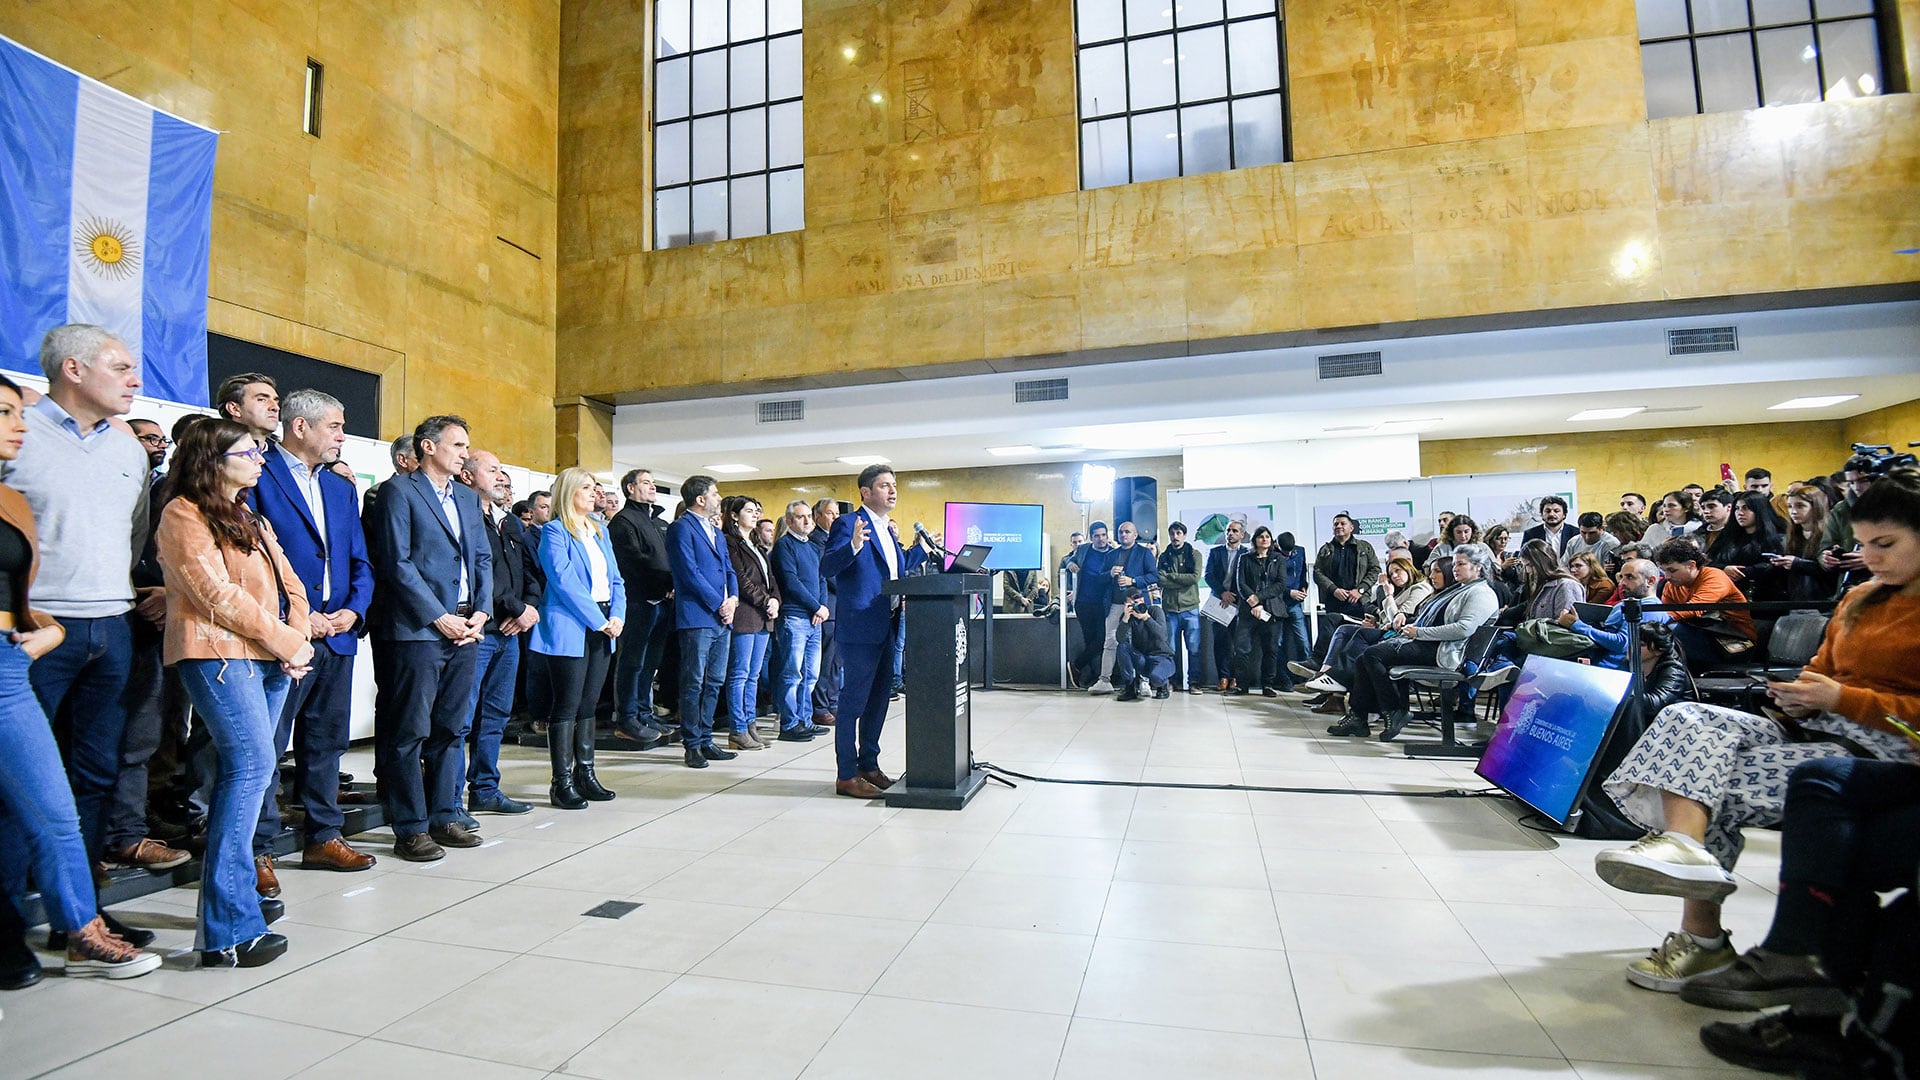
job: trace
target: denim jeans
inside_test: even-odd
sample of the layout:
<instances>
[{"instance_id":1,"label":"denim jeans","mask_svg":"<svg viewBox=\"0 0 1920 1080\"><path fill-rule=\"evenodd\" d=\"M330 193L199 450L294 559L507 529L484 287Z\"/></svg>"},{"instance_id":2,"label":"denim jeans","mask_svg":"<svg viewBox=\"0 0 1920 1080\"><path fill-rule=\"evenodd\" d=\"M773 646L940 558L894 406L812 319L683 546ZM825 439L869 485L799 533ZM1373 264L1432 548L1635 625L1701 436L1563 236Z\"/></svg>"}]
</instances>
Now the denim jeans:
<instances>
[{"instance_id":1,"label":"denim jeans","mask_svg":"<svg viewBox=\"0 0 1920 1080\"><path fill-rule=\"evenodd\" d=\"M67 772L90 858L102 854L109 801L119 773L126 716L124 693L131 663L132 641L128 614L101 618L59 618L67 633L63 643L32 664L29 675L35 693L46 716L56 724L66 724L65 755Z\"/></svg>"},{"instance_id":2,"label":"denim jeans","mask_svg":"<svg viewBox=\"0 0 1920 1080\"><path fill-rule=\"evenodd\" d=\"M511 712L520 658L518 638L489 632L478 643L477 670L469 715L467 784L473 803L499 798L499 751Z\"/></svg>"},{"instance_id":3,"label":"denim jeans","mask_svg":"<svg viewBox=\"0 0 1920 1080\"><path fill-rule=\"evenodd\" d=\"M1308 635L1306 612L1302 604L1290 604L1283 613L1276 614L1275 618L1281 623L1277 678L1282 690L1292 689L1293 677L1286 665L1289 660L1306 663L1312 654Z\"/></svg>"},{"instance_id":4,"label":"denim jeans","mask_svg":"<svg viewBox=\"0 0 1920 1080\"><path fill-rule=\"evenodd\" d=\"M1180 661L1179 670L1183 689L1193 685L1197 678L1197 662L1200 646L1200 614L1197 610L1181 612L1166 612L1166 618L1170 641Z\"/></svg>"},{"instance_id":5,"label":"denim jeans","mask_svg":"<svg viewBox=\"0 0 1920 1080\"><path fill-rule=\"evenodd\" d=\"M712 718L719 701L727 670L732 633L723 627L688 627L680 629L680 718L683 734L683 746L688 749L712 745Z\"/></svg>"},{"instance_id":6,"label":"denim jeans","mask_svg":"<svg viewBox=\"0 0 1920 1080\"><path fill-rule=\"evenodd\" d=\"M251 838L275 766L273 738L291 682L277 663L258 660L181 660L177 666L198 715L207 726L219 759L209 814L199 907L199 926L195 947L201 951L228 949L268 931L258 905Z\"/></svg>"},{"instance_id":7,"label":"denim jeans","mask_svg":"<svg viewBox=\"0 0 1920 1080\"><path fill-rule=\"evenodd\" d=\"M763 631L749 634L733 633L727 669L726 686L728 714L734 733L743 733L749 729L756 714L758 689L769 646L769 632Z\"/></svg>"},{"instance_id":8,"label":"denim jeans","mask_svg":"<svg viewBox=\"0 0 1920 1080\"><path fill-rule=\"evenodd\" d=\"M649 721L653 717L654 678L660 667L672 625L672 607L670 602L654 603L635 601L628 604L629 619L619 640L614 669L616 719Z\"/></svg>"},{"instance_id":9,"label":"denim jeans","mask_svg":"<svg viewBox=\"0 0 1920 1080\"><path fill-rule=\"evenodd\" d=\"M166 718L164 708L163 635L135 616L128 677L123 695L126 711L117 779L104 815L103 847L108 853L129 848L148 835L149 765L161 744Z\"/></svg>"},{"instance_id":10,"label":"denim jeans","mask_svg":"<svg viewBox=\"0 0 1920 1080\"><path fill-rule=\"evenodd\" d=\"M95 891L72 792L53 734L29 682L29 657L17 644L0 637L0 833L0 877L5 893L0 902L10 904L24 891L24 877L29 868L54 930L74 931L88 924L96 914Z\"/></svg>"},{"instance_id":11,"label":"denim jeans","mask_svg":"<svg viewBox=\"0 0 1920 1080\"><path fill-rule=\"evenodd\" d=\"M813 623L810 617L781 617L779 624L778 644L780 657L778 705L780 726L783 731L796 729L810 724L813 710L813 691L819 677L821 626Z\"/></svg>"}]
</instances>

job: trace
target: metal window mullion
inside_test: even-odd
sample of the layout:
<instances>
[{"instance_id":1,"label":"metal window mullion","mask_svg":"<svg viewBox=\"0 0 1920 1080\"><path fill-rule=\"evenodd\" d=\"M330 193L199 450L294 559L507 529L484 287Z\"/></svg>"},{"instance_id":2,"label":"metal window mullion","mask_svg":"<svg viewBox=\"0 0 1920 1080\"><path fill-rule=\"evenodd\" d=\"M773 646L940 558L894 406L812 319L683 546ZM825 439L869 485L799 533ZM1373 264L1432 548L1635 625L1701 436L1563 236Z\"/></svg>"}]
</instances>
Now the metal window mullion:
<instances>
[{"instance_id":1,"label":"metal window mullion","mask_svg":"<svg viewBox=\"0 0 1920 1080\"><path fill-rule=\"evenodd\" d=\"M1222 23L1222 37L1223 55L1228 123L1227 137L1229 153L1229 172L1237 167L1237 148L1234 131L1235 96L1232 79L1231 38L1231 21Z\"/></svg>"},{"instance_id":2,"label":"metal window mullion","mask_svg":"<svg viewBox=\"0 0 1920 1080\"><path fill-rule=\"evenodd\" d=\"M1279 7L1275 9L1276 31L1279 53L1279 90L1282 106L1283 161L1292 161L1290 94L1288 59L1286 51L1285 21Z\"/></svg>"},{"instance_id":3,"label":"metal window mullion","mask_svg":"<svg viewBox=\"0 0 1920 1080\"><path fill-rule=\"evenodd\" d=\"M1816 22L1809 27L1815 51L1816 76L1817 80L1817 101L1824 101L1827 87L1827 82L1824 71L1824 61L1825 53L1823 40L1820 30L1820 23Z\"/></svg>"},{"instance_id":4,"label":"metal window mullion","mask_svg":"<svg viewBox=\"0 0 1920 1080\"><path fill-rule=\"evenodd\" d=\"M1762 108L1766 106L1765 79L1758 52L1758 33L1755 28L1756 20L1752 5L1752 0L1745 0L1748 17L1746 34L1748 38L1755 84L1755 92L1756 108Z\"/></svg>"},{"instance_id":5,"label":"metal window mullion","mask_svg":"<svg viewBox=\"0 0 1920 1080\"><path fill-rule=\"evenodd\" d=\"M771 196L771 112L772 108L771 55L772 37L768 36L763 42L763 84L766 89L763 111L763 198L766 232L762 235L770 235L772 231ZM770 31L770 4L762 0L763 14L763 23Z\"/></svg>"},{"instance_id":6,"label":"metal window mullion","mask_svg":"<svg viewBox=\"0 0 1920 1080\"><path fill-rule=\"evenodd\" d=\"M1175 96L1173 104L1173 118L1175 122L1176 156L1176 176L1186 176L1184 162L1184 114L1180 80L1181 56L1179 51L1180 33L1176 16L1174 30L1170 32L1172 51ZM1225 47L1225 32L1223 28L1223 51Z\"/></svg>"}]
</instances>

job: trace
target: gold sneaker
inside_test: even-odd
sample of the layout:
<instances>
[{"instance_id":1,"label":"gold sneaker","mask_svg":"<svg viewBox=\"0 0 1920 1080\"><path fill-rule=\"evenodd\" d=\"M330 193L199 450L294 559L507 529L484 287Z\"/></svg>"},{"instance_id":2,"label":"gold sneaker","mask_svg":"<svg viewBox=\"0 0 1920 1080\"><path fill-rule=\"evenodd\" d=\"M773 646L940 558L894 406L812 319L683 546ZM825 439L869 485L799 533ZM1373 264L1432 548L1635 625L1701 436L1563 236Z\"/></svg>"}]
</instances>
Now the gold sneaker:
<instances>
[{"instance_id":1,"label":"gold sneaker","mask_svg":"<svg viewBox=\"0 0 1920 1080\"><path fill-rule=\"evenodd\" d=\"M1668 934L1661 945L1642 959L1629 964L1626 970L1627 981L1643 988L1664 993L1678 993L1689 979L1722 970L1730 966L1739 956L1729 939L1720 949L1706 950L1688 933L1677 931Z\"/></svg>"}]
</instances>

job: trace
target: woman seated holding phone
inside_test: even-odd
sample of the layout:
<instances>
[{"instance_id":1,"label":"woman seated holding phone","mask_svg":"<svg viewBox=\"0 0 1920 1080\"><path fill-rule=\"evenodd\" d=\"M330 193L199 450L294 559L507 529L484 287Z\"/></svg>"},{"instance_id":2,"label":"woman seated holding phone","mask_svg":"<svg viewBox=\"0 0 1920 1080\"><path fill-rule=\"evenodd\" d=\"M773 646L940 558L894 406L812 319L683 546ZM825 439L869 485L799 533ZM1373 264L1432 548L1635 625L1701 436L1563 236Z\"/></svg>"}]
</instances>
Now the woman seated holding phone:
<instances>
[{"instance_id":1,"label":"woman seated holding phone","mask_svg":"<svg viewBox=\"0 0 1920 1080\"><path fill-rule=\"evenodd\" d=\"M1853 508L1856 535L1871 579L1845 595L1813 660L1793 680L1771 682L1767 717L1725 708L1685 702L1666 707L1603 787L1628 817L1653 833L1628 848L1604 851L1595 856L1599 877L1624 891L1684 897L1681 928L1626 972L1630 981L1648 989L1677 993L1690 979L1732 965L1738 955L1720 924L1721 901L1737 887L1731 871L1743 846L1741 827L1779 825L1785 808L1789 772L1805 762L1842 757L1920 763L1920 742L1911 731L1920 718L1920 665L1914 662L1920 635L1920 469L1893 469L1860 495Z\"/></svg>"}]
</instances>

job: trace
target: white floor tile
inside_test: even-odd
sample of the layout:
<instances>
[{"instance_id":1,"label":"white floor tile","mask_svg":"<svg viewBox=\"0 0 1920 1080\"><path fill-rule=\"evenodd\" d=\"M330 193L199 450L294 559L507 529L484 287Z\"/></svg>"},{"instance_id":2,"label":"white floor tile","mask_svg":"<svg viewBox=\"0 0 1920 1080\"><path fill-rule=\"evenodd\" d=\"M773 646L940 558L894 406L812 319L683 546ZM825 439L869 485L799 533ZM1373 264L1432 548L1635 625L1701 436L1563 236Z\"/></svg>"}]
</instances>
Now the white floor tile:
<instances>
[{"instance_id":1,"label":"white floor tile","mask_svg":"<svg viewBox=\"0 0 1920 1080\"><path fill-rule=\"evenodd\" d=\"M1273 902L1274 894L1264 889L1242 889L1116 881L1112 886L1099 933L1123 938L1203 944L1242 945L1260 948L1280 948L1284 945Z\"/></svg>"},{"instance_id":2,"label":"white floor tile","mask_svg":"<svg viewBox=\"0 0 1920 1080\"><path fill-rule=\"evenodd\" d=\"M641 894L632 899L642 906L615 920L588 918L531 950L537 955L679 973L689 970L765 914L763 909L657 898Z\"/></svg>"},{"instance_id":3,"label":"white floor tile","mask_svg":"<svg viewBox=\"0 0 1920 1080\"><path fill-rule=\"evenodd\" d=\"M358 1035L370 1035L425 1003L442 997L514 959L512 953L388 937L375 939L237 996L222 1006L232 1011ZM272 971L277 964L255 971Z\"/></svg>"},{"instance_id":4,"label":"white floor tile","mask_svg":"<svg viewBox=\"0 0 1920 1080\"><path fill-rule=\"evenodd\" d=\"M191 1013L198 1007L188 1001L137 992L103 980L70 980L49 975L39 986L6 995L0 1005L5 1014L0 1030L0 1080L23 1080L97 1053L122 1042L149 1037L145 1034Z\"/></svg>"},{"instance_id":5,"label":"white floor tile","mask_svg":"<svg viewBox=\"0 0 1920 1080\"><path fill-rule=\"evenodd\" d=\"M1295 954L1320 953L1402 959L1409 962L1484 962L1487 956L1442 901L1280 892L1273 894L1287 948Z\"/></svg>"},{"instance_id":6,"label":"white floor tile","mask_svg":"<svg viewBox=\"0 0 1920 1080\"><path fill-rule=\"evenodd\" d=\"M1337 1042L1316 1038L1310 1044L1316 1080L1441 1080L1470 1074L1474 1080L1578 1080L1572 1066L1560 1058L1528 1058Z\"/></svg>"},{"instance_id":7,"label":"white floor tile","mask_svg":"<svg viewBox=\"0 0 1920 1080\"><path fill-rule=\"evenodd\" d=\"M414 1047L373 1039L366 1039L320 1062L298 1074L301 1080L366 1080L377 1077L405 1077L409 1080L537 1080L546 1075L545 1070L482 1060L460 1054Z\"/></svg>"},{"instance_id":8,"label":"white floor tile","mask_svg":"<svg viewBox=\"0 0 1920 1080\"><path fill-rule=\"evenodd\" d=\"M930 918L931 922L1090 935L1098 931L1110 888L1108 881L1077 878L1048 879L1027 875L989 874L976 871L965 874Z\"/></svg>"},{"instance_id":9,"label":"white floor tile","mask_svg":"<svg viewBox=\"0 0 1920 1080\"><path fill-rule=\"evenodd\" d=\"M871 994L1042 1013L1073 1014L1093 943L1092 937L929 923L922 928L872 988Z\"/></svg>"},{"instance_id":10,"label":"white floor tile","mask_svg":"<svg viewBox=\"0 0 1920 1080\"><path fill-rule=\"evenodd\" d=\"M750 907L772 907L830 865L824 861L714 852L645 887L645 895L652 897Z\"/></svg>"},{"instance_id":11,"label":"white floor tile","mask_svg":"<svg viewBox=\"0 0 1920 1080\"><path fill-rule=\"evenodd\" d=\"M1134 840L1125 841L1114 875L1115 880L1258 889L1267 888L1267 869L1259 848L1241 845L1236 847Z\"/></svg>"},{"instance_id":12,"label":"white floor tile","mask_svg":"<svg viewBox=\"0 0 1920 1080\"><path fill-rule=\"evenodd\" d=\"M1304 1033L1286 953L1273 950L1103 938L1095 946L1076 1008L1076 1016L1170 1027L1298 1037Z\"/></svg>"},{"instance_id":13,"label":"white floor tile","mask_svg":"<svg viewBox=\"0 0 1920 1080\"><path fill-rule=\"evenodd\" d=\"M1060 1062L1056 1080L1160 1080L1167 1077L1206 1077L1212 1080L1271 1080L1314 1076L1305 1040L1213 1031L1177 1030L1079 1017L1074 1020Z\"/></svg>"},{"instance_id":14,"label":"white floor tile","mask_svg":"<svg viewBox=\"0 0 1920 1080\"><path fill-rule=\"evenodd\" d=\"M398 937L518 952L530 950L589 918L584 912L610 898L592 893L533 888L513 885L497 885L475 897L393 931Z\"/></svg>"},{"instance_id":15,"label":"white floor tile","mask_svg":"<svg viewBox=\"0 0 1920 1080\"><path fill-rule=\"evenodd\" d=\"M749 926L692 969L693 974L856 993L868 991L918 929L918 922L798 911L773 911Z\"/></svg>"},{"instance_id":16,"label":"white floor tile","mask_svg":"<svg viewBox=\"0 0 1920 1080\"><path fill-rule=\"evenodd\" d=\"M244 1076L252 1080L274 1080L291 1076L357 1042L352 1036L229 1012L215 1008L184 1016L135 1039L121 1042L48 1075L62 1080L109 1077L137 1080L174 1080L182 1075L183 1063L191 1062L192 1071L205 1076ZM82 1017L67 1017L69 1025Z\"/></svg>"},{"instance_id":17,"label":"white floor tile","mask_svg":"<svg viewBox=\"0 0 1920 1080\"><path fill-rule=\"evenodd\" d=\"M859 1001L858 995L684 975L567 1061L566 1074L609 1080L626 1080L639 1074L664 1077L709 1077L736 1080L787 1080L800 1074ZM725 1037L712 1037L723 1028Z\"/></svg>"},{"instance_id":18,"label":"white floor tile","mask_svg":"<svg viewBox=\"0 0 1920 1080\"><path fill-rule=\"evenodd\" d=\"M808 1080L892 1080L906 1069L919 1080L969 1080L985 1076L1001 1080L1046 1080L1054 1076L1068 1027L1068 1017L871 996L862 1000L802 1075Z\"/></svg>"},{"instance_id":19,"label":"white floor tile","mask_svg":"<svg viewBox=\"0 0 1920 1080\"><path fill-rule=\"evenodd\" d=\"M1559 1049L1493 965L1423 961L1416 964L1390 957L1298 952L1288 956L1309 1039L1529 1057L1561 1058Z\"/></svg>"},{"instance_id":20,"label":"white floor tile","mask_svg":"<svg viewBox=\"0 0 1920 1080\"><path fill-rule=\"evenodd\" d=\"M1740 1014L1722 1013L1687 1005L1675 995L1646 991L1627 982L1620 968L1609 971L1566 967L1503 967L1499 969L1511 987L1568 1058L1589 1061L1613 1061L1637 1064L1712 1067L1722 1065L1698 1041L1698 1027L1705 1022L1742 1018Z\"/></svg>"}]
</instances>

